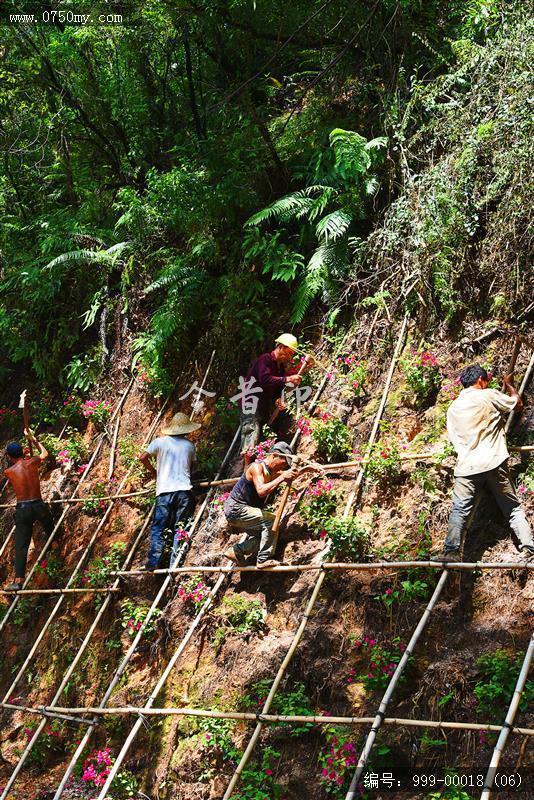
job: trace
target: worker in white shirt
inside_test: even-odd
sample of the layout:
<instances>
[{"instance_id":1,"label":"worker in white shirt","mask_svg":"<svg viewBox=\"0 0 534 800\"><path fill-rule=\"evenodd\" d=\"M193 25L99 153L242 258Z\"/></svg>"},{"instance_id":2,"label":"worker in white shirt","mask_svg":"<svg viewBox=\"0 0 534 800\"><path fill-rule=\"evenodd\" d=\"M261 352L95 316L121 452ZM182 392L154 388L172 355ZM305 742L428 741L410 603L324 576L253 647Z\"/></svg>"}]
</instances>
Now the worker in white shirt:
<instances>
[{"instance_id":1,"label":"worker in white shirt","mask_svg":"<svg viewBox=\"0 0 534 800\"><path fill-rule=\"evenodd\" d=\"M192 422L184 413L176 413L172 419L170 424L162 428L162 435L149 444L140 459L150 477L156 478L156 501L151 531L151 541L144 570L151 571L158 567L165 543L165 530L171 531L173 538L173 552L171 560L173 563L177 554L177 537L176 530L179 523L184 523L192 514L194 507L194 499L192 490L191 473L196 460L196 452L194 444L187 438L187 434L198 430L202 425ZM157 460L156 469L150 461L154 456Z\"/></svg>"},{"instance_id":2,"label":"worker in white shirt","mask_svg":"<svg viewBox=\"0 0 534 800\"><path fill-rule=\"evenodd\" d=\"M464 369L460 377L463 389L449 407L447 417L447 427L449 438L457 453L458 457L454 473L452 505L443 552L433 558L437 561L459 561L463 534L466 522L473 507L476 494L484 485L491 491L506 520L517 537L520 551L528 557L534 556L534 544L530 526L513 486L509 473L505 426L506 418L511 411L521 409L523 405L520 396L512 384L512 375L502 378L507 394L488 387L489 380L487 371L479 365L472 365Z\"/></svg>"}]
</instances>

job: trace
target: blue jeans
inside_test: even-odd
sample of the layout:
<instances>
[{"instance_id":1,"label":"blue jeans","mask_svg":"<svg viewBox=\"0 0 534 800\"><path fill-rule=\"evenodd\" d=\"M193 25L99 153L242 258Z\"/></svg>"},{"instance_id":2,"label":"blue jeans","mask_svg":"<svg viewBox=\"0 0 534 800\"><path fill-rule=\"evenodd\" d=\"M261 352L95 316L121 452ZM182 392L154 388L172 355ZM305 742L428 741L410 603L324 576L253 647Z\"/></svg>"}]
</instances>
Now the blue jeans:
<instances>
[{"instance_id":1,"label":"blue jeans","mask_svg":"<svg viewBox=\"0 0 534 800\"><path fill-rule=\"evenodd\" d=\"M157 495L151 531L151 541L147 559L147 566L152 569L157 569L167 536L165 532L169 529L173 537L173 547L171 559L171 564L175 560L178 550L178 541L175 534L176 525L190 516L194 508L193 491L175 491Z\"/></svg>"}]
</instances>

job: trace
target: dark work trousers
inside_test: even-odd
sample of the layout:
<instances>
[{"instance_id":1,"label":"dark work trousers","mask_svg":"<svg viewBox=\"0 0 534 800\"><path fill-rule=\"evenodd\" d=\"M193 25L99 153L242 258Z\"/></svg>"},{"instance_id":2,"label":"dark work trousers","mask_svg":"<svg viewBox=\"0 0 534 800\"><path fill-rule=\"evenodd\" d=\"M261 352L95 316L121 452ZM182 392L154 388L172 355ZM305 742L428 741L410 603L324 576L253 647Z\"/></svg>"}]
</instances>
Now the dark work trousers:
<instances>
[{"instance_id":1,"label":"dark work trousers","mask_svg":"<svg viewBox=\"0 0 534 800\"><path fill-rule=\"evenodd\" d=\"M173 539L173 547L171 560L173 564L178 552L179 541L175 531L178 523L190 517L194 508L194 499L192 491L176 491L172 492L162 493L157 496L151 530L151 540L147 560L147 566L152 569L157 568L164 548L166 537L165 531L169 529Z\"/></svg>"},{"instance_id":2,"label":"dark work trousers","mask_svg":"<svg viewBox=\"0 0 534 800\"><path fill-rule=\"evenodd\" d=\"M32 536L33 526L36 521L41 523L47 535L51 533L54 527L53 519L50 511L48 505L41 500L30 500L17 503L15 511L15 534L14 538L15 550L15 576L19 579L24 579L25 574L28 551Z\"/></svg>"}]
</instances>

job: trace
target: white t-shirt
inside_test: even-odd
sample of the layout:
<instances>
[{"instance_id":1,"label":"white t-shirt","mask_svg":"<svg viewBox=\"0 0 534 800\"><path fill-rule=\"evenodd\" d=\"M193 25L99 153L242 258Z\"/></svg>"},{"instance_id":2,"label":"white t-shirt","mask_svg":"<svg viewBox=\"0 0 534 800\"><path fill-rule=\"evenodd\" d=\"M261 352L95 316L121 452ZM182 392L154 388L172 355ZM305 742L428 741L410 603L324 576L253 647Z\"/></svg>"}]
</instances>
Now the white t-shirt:
<instances>
[{"instance_id":1,"label":"white t-shirt","mask_svg":"<svg viewBox=\"0 0 534 800\"><path fill-rule=\"evenodd\" d=\"M181 436L163 436L154 440L146 449L149 454L157 457L157 468L156 495L169 492L190 490L192 488L191 475L192 468L196 460L196 454L195 447L192 442Z\"/></svg>"},{"instance_id":2,"label":"white t-shirt","mask_svg":"<svg viewBox=\"0 0 534 800\"><path fill-rule=\"evenodd\" d=\"M481 389L469 387L462 390L457 399L452 402L447 412L447 427L449 438L458 454L458 458L454 474L459 477L464 477L493 470L509 457L506 441L504 414L508 414L516 405L517 399L494 389Z\"/></svg>"}]
</instances>

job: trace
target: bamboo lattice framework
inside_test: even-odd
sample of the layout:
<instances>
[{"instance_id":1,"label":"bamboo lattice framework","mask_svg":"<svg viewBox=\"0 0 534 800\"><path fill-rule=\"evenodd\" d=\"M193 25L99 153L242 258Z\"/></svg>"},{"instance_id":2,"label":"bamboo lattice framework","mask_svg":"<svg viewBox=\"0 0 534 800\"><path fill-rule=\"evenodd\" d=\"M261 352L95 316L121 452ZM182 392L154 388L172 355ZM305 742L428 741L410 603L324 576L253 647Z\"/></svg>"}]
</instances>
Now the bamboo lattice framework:
<instances>
[{"instance_id":1,"label":"bamboo lattice framework","mask_svg":"<svg viewBox=\"0 0 534 800\"><path fill-rule=\"evenodd\" d=\"M290 572L319 571L319 575L292 643L278 672L262 711L257 713L229 712L190 708L156 708L154 704L170 673L213 603L228 576L235 572L257 571L256 567L192 566L176 566L183 560L191 543L187 544L170 569L154 571L165 576L165 589L174 575L204 572L219 573L219 578L160 677L145 706L107 707L107 703L123 671L116 675L99 707L62 707L56 704L34 707L3 702L2 707L43 716L43 725L48 718L57 718L80 725L88 725L85 742L102 717L113 715L125 715L138 717L97 799L103 800L145 718L171 715L256 721L256 728L222 800L229 799L256 744L263 725L281 722L298 724L307 723L319 724L372 725L346 800L352 800L360 776L365 766L378 729L381 724L406 727L498 732L499 736L488 771L481 800L487 800L490 796L492 781L510 732L530 737L534 734L534 729L516 727L514 723L533 654L534 638L530 641L504 725L450 721L406 719L386 716L385 710L411 653L437 602L451 570L467 571L533 569L534 562L472 562L446 563L431 561L411 561L355 563L324 562L317 564L284 565L265 569L261 572ZM376 717L305 716L269 714L272 700L299 643L327 572L337 570L358 570L403 569L408 568L439 568L442 572L431 598L424 611L387 689ZM386 402L395 366L401 350L407 323L405 317L391 362L381 401L369 439L370 444L374 441ZM365 459L345 507L344 516L349 515L365 478ZM238 430L221 466L216 481L212 482L200 514L196 515L193 525L198 524L212 491L229 458L238 435ZM83 748L79 747L54 797L59 800L74 766ZM141 573L137 570L123 569L114 572L115 584L101 591L113 592L118 586L119 579ZM125 658L132 655L149 620L147 615ZM521 393L526 388L534 362L534 355L521 385ZM0 799L4 798L16 775L16 770ZM324 385L323 381L312 404L316 403ZM85 718L85 714L92 714L92 719ZM158 602L164 594L160 589Z\"/></svg>"}]
</instances>

